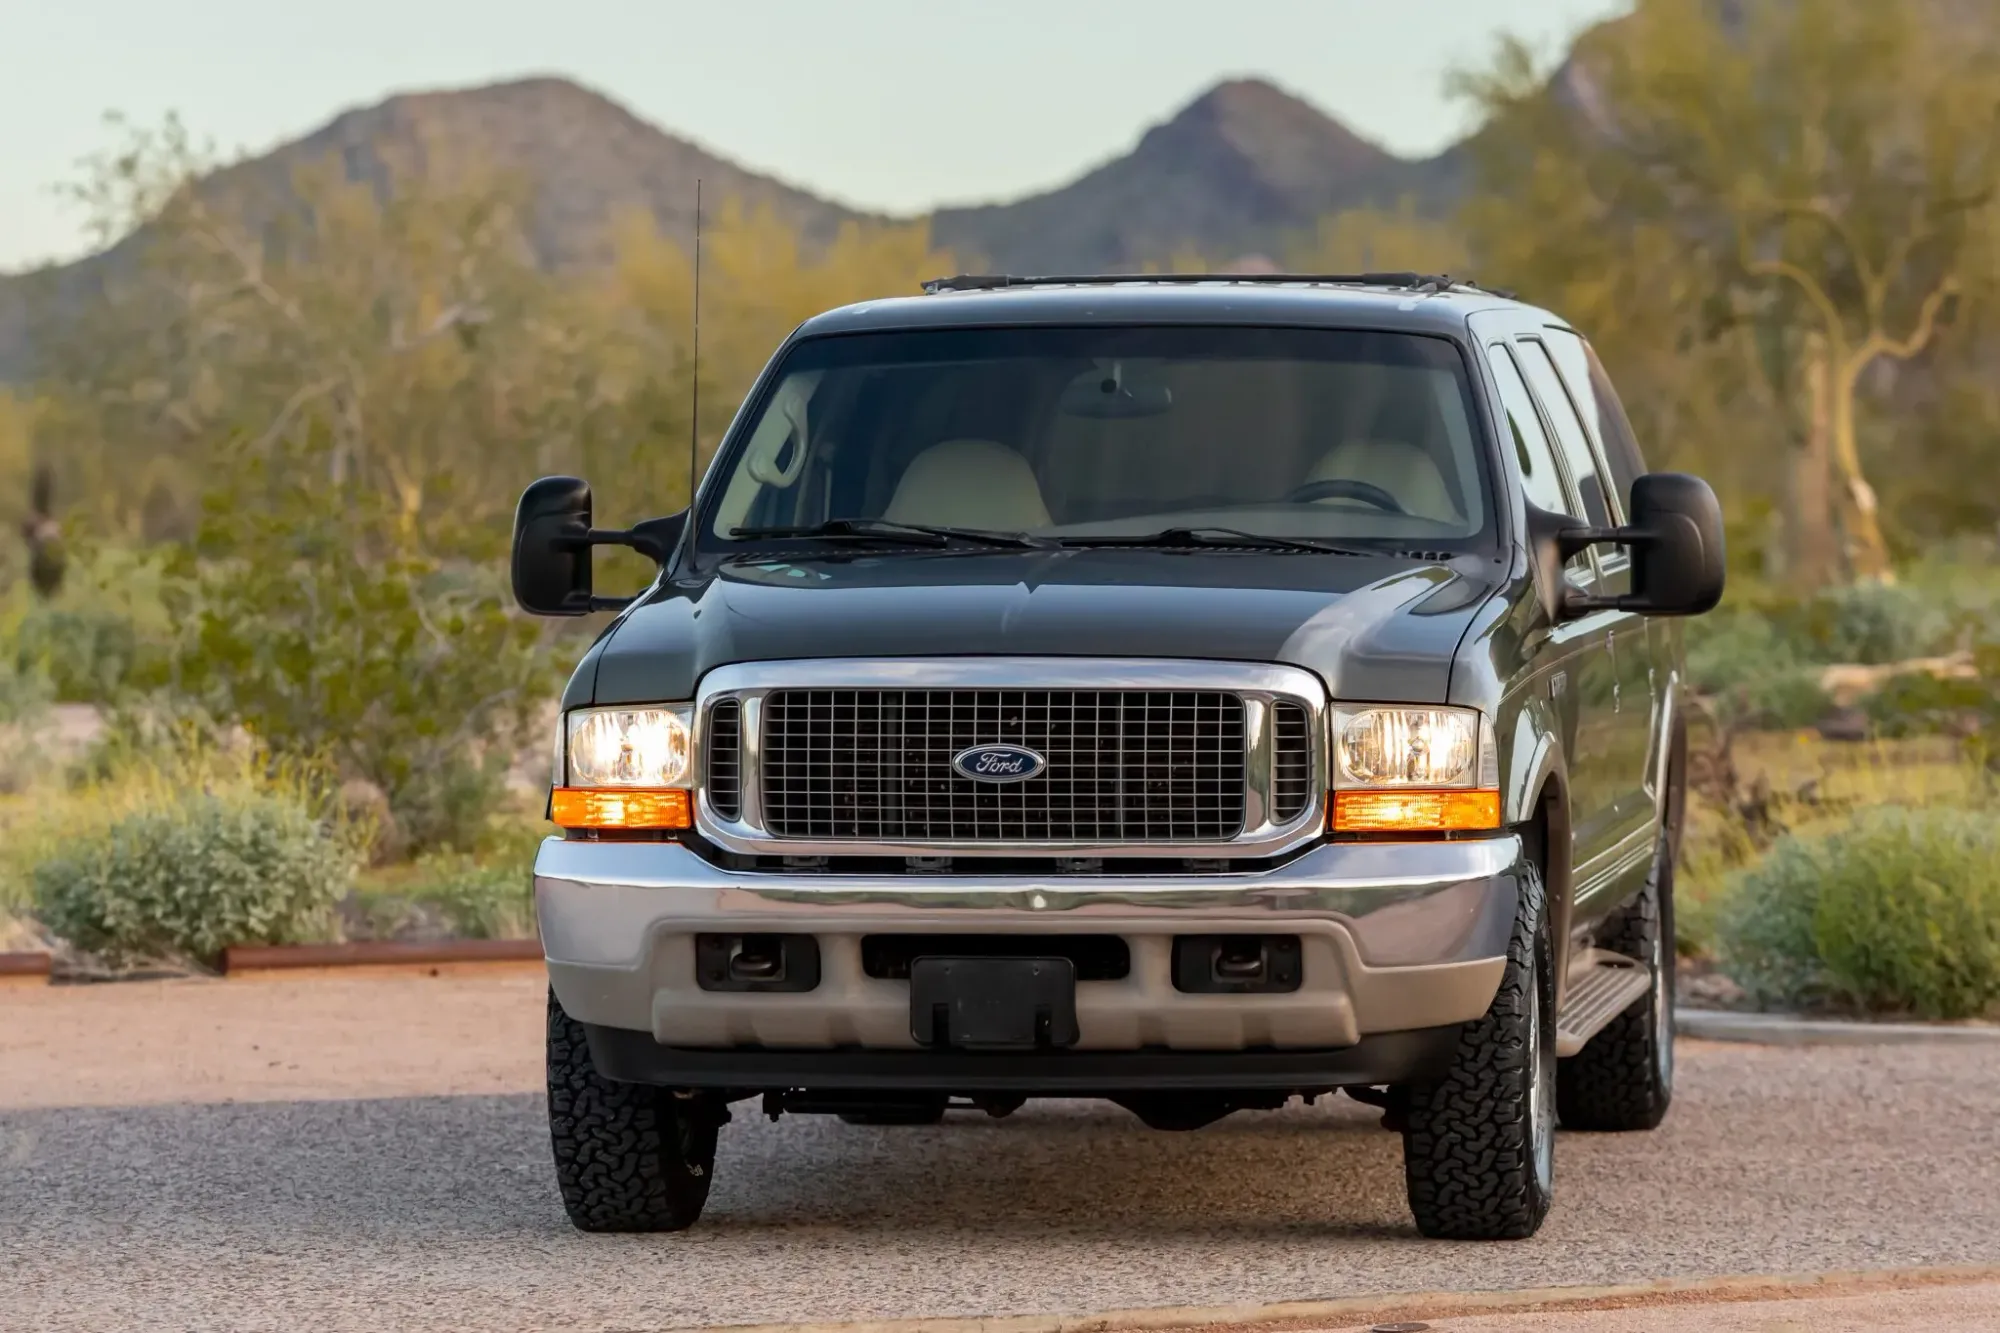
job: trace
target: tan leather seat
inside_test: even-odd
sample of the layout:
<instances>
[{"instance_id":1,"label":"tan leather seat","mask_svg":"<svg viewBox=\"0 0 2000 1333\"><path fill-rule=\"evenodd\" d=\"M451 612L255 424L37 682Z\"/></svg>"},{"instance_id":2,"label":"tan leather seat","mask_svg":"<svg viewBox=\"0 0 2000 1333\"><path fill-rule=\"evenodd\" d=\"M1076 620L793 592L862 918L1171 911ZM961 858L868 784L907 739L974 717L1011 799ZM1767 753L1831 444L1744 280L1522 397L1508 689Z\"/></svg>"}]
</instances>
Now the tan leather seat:
<instances>
[{"instance_id":1,"label":"tan leather seat","mask_svg":"<svg viewBox=\"0 0 2000 1333\"><path fill-rule=\"evenodd\" d=\"M1365 439L1346 441L1330 450L1310 472L1307 481L1344 478L1375 485L1393 496L1408 514L1445 523L1464 521L1453 502L1434 457L1420 446L1399 440ZM1340 502L1339 496L1328 502Z\"/></svg>"},{"instance_id":2,"label":"tan leather seat","mask_svg":"<svg viewBox=\"0 0 2000 1333\"><path fill-rule=\"evenodd\" d=\"M1032 467L1020 453L997 442L975 439L955 439L936 444L916 456L906 468L882 517L888 521L1009 531L1044 528L1052 522Z\"/></svg>"}]
</instances>

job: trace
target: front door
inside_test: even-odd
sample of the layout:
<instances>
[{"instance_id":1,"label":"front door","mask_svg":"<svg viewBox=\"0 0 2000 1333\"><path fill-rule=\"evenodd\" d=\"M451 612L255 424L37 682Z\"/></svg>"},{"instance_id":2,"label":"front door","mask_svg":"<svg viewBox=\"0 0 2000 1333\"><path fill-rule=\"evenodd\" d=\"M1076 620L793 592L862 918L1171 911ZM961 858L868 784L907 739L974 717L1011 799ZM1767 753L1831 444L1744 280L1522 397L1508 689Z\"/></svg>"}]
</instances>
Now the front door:
<instances>
[{"instance_id":1,"label":"front door","mask_svg":"<svg viewBox=\"0 0 2000 1333\"><path fill-rule=\"evenodd\" d=\"M1620 785L1616 767L1618 682L1611 654L1612 631L1619 614L1599 612L1555 626L1536 652L1537 675L1561 728L1569 781L1571 860L1580 887L1589 884L1582 872L1608 864L1621 834L1619 806ZM1585 511L1559 465L1550 433L1508 342L1492 342L1486 349L1503 403L1526 498L1537 508L1587 521ZM1600 577L1592 552L1583 552L1567 562L1563 575L1568 586L1585 595L1600 590Z\"/></svg>"},{"instance_id":2,"label":"front door","mask_svg":"<svg viewBox=\"0 0 2000 1333\"><path fill-rule=\"evenodd\" d=\"M1654 808L1647 781L1654 723L1652 656L1644 618L1630 612L1605 611L1588 618L1603 621L1604 659L1598 667L1606 700L1602 744L1606 815L1598 862L1577 865L1578 906L1599 898L1616 903L1638 888L1650 856ZM1526 378L1549 423L1572 491L1579 498L1583 519L1592 526L1615 526L1623 521L1622 507L1605 485L1606 470L1545 340L1526 336L1515 343ZM1612 598L1632 591L1631 557L1622 547L1593 547L1596 592Z\"/></svg>"}]
</instances>

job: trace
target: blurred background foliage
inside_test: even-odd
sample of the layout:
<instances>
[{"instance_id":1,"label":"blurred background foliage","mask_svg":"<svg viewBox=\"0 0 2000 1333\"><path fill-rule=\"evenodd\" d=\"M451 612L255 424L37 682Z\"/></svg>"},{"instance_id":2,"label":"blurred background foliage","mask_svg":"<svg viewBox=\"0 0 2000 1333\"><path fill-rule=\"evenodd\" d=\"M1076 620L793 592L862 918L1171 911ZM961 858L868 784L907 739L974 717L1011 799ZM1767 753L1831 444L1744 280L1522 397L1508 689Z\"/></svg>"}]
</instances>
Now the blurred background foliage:
<instances>
[{"instance_id":1,"label":"blurred background foliage","mask_svg":"<svg viewBox=\"0 0 2000 1333\"><path fill-rule=\"evenodd\" d=\"M39 379L0 393L0 509L31 538L0 553L0 781L18 823L30 793L158 789L161 729L186 728L317 772L363 840L360 879L319 928L355 933L531 930L522 869L533 839L548 702L595 623L527 621L506 600L501 560L521 485L551 471L595 478L605 526L676 510L771 349L806 316L983 264L982 255L941 253L923 222L798 231L770 210L712 198L703 242L700 420L690 345L693 270L687 239L636 213L609 225L594 266L552 271L536 259L525 180L478 170L351 180L333 161L290 174L214 173L216 156L173 120L123 127L72 186L108 247L146 228L76 316L48 335ZM1763 880L1754 867L1862 806L1949 802L1989 820L1987 739L2000 711L2000 448L2000 35L1983 10L1950 0L1748 6L1716 0L1640 0L1630 18L1592 30L1554 71L1511 42L1456 80L1483 125L1464 148L1462 201L1448 213L1410 199L1333 213L1272 250L1291 270L1468 272L1560 312L1596 342L1654 465L1711 478L1727 508L1733 584L1726 606L1690 631L1689 679L1703 700L1683 947L1737 959L1722 936L1765 918L1722 910L1737 886L1798 883L1813 857L1789 850ZM1756 973L1758 998L1805 1002L1767 979L1790 974L1823 1000L1968 1008L1829 976L1818 954ZM1990 845L1939 825L1883 824L1902 865L1932 842L1956 875ZM28 910L34 867L0 868L0 909ZM599 584L638 587L649 573L637 556L608 554ZM1159 268L1257 268L1244 256L1172 253ZM89 743L55 744L87 707ZM1833 929L1773 935L1818 950ZM61 587L34 589L54 561Z\"/></svg>"}]
</instances>

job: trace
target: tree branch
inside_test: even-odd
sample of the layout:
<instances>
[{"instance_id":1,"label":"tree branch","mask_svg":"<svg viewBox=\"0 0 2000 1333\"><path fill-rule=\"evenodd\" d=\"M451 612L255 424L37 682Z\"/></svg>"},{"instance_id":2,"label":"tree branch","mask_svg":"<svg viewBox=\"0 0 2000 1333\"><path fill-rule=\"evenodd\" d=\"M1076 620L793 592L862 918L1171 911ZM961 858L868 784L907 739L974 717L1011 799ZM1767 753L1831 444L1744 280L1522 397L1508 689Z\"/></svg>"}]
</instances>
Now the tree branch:
<instances>
[{"instance_id":1,"label":"tree branch","mask_svg":"<svg viewBox=\"0 0 2000 1333\"><path fill-rule=\"evenodd\" d=\"M1908 336L1900 340L1890 339L1878 329L1872 332L1857 354L1858 358L1872 359L1879 354L1900 361L1907 361L1924 351L1935 335L1944 304L1961 290L1957 276L1945 277L1926 298L1920 310L1915 327Z\"/></svg>"},{"instance_id":2,"label":"tree branch","mask_svg":"<svg viewBox=\"0 0 2000 1333\"><path fill-rule=\"evenodd\" d=\"M1883 270L1875 268L1864 253L1852 228L1824 199L1779 201L1771 206L1769 211L1773 217L1800 217L1818 221L1834 232L1853 262L1867 297L1873 318L1877 292L1887 288L1886 264Z\"/></svg>"},{"instance_id":3,"label":"tree branch","mask_svg":"<svg viewBox=\"0 0 2000 1333\"><path fill-rule=\"evenodd\" d=\"M1746 272L1752 276L1783 280L1792 283L1821 315L1829 338L1844 342L1844 324L1837 306L1820 283L1806 270L1798 265L1782 259L1758 259L1753 255L1748 231L1739 229L1739 258Z\"/></svg>"}]
</instances>

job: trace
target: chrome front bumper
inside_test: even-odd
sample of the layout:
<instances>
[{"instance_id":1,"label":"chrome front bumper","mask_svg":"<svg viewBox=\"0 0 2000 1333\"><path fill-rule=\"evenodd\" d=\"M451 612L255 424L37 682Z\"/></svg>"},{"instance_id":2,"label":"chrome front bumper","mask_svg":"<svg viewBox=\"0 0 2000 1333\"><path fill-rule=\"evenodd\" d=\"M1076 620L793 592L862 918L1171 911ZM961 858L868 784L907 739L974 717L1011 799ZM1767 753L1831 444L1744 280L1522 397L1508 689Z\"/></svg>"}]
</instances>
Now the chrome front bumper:
<instances>
[{"instance_id":1,"label":"chrome front bumper","mask_svg":"<svg viewBox=\"0 0 2000 1333\"><path fill-rule=\"evenodd\" d=\"M919 1049L910 1032L909 983L866 976L860 957L864 934L1119 935L1131 951L1128 977L1077 983L1078 1049L1086 1051L1179 1051L1320 1050L1354 1045L1365 1036L1463 1023L1484 1014L1499 986L1517 901L1518 838L1507 836L1456 842L1324 844L1271 871L1175 876L786 875L722 870L676 843L544 842L535 866L537 908L552 987L567 1013L588 1025L642 1032L671 1047L910 1051ZM1302 943L1303 981L1298 991L1273 994L1190 994L1174 988L1170 959L1175 935L1296 933ZM800 994L701 990L694 966L698 933L811 933L821 949L820 985Z\"/></svg>"}]
</instances>

